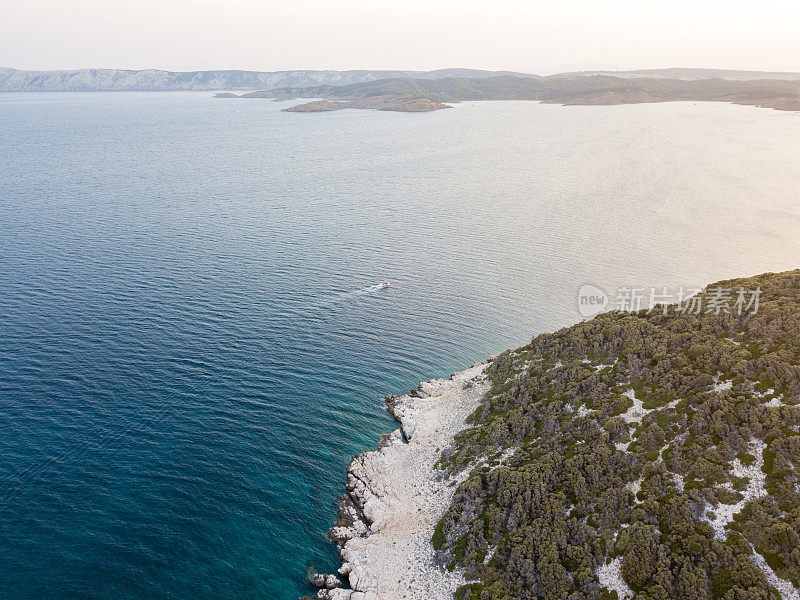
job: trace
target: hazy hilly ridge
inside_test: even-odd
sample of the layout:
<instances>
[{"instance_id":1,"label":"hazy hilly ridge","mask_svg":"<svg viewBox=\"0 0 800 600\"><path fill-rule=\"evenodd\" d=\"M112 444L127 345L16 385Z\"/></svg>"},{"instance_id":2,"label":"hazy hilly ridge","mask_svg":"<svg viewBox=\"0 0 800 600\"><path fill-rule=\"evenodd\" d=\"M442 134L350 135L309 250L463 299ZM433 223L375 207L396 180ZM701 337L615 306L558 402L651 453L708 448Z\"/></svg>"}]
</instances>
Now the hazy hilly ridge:
<instances>
[{"instance_id":1,"label":"hazy hilly ridge","mask_svg":"<svg viewBox=\"0 0 800 600\"><path fill-rule=\"evenodd\" d=\"M707 302L715 289L763 290L758 312L688 312L675 305L636 313L607 313L555 333L539 335L528 345L499 356L489 368L492 390L440 464L452 472L472 468L432 539L440 564L462 568L469 583L455 594L459 600L559 598L573 600L665 600L693 598L700 600L794 600L800 595L800 271L714 283L702 298Z\"/></svg>"},{"instance_id":2,"label":"hazy hilly ridge","mask_svg":"<svg viewBox=\"0 0 800 600\"><path fill-rule=\"evenodd\" d=\"M191 90L238 90L271 89L279 87L303 87L319 85L348 85L392 78L418 78L467 77L477 79L502 75L528 76L520 73L486 71L467 69L447 69L432 71L364 70L339 71L325 70L298 70L267 72L236 70L220 70L177 72L153 69L138 70L96 69L40 71L28 71L9 68L0 68L0 91L168 91Z\"/></svg>"},{"instance_id":3,"label":"hazy hilly ridge","mask_svg":"<svg viewBox=\"0 0 800 600\"><path fill-rule=\"evenodd\" d=\"M286 87L244 94L240 97L253 98L261 97L281 99L312 97L351 102L354 108L379 108L381 98L385 98L387 104L396 105L399 99L418 100L423 98L439 104L483 100L534 100L548 103L598 105L679 101L714 101L766 107L784 110L800 110L800 80L776 79L739 80L735 79L674 79L659 77L634 78L603 75L572 74L543 77L500 76L481 78L448 77L433 79L396 78L342 86L322 85L307 87ZM360 106L365 99L370 99L367 106Z\"/></svg>"},{"instance_id":4,"label":"hazy hilly ridge","mask_svg":"<svg viewBox=\"0 0 800 600\"><path fill-rule=\"evenodd\" d=\"M579 74L586 75L606 75L631 78L649 78L653 77L662 78L691 80L708 79L749 80L767 79L774 80L800 80L800 73L794 72L781 72L715 69L695 68L667 68L665 69L653 69L622 71L612 71L606 70L569 73L564 73L554 76L573 75Z\"/></svg>"},{"instance_id":5,"label":"hazy hilly ridge","mask_svg":"<svg viewBox=\"0 0 800 600\"><path fill-rule=\"evenodd\" d=\"M762 81L766 80L790 82L800 80L800 73L677 68L630 71L601 71L562 73L546 77L518 72L453 68L427 71L405 70L288 70L278 71L208 70L180 72L154 69L132 70L116 69L44 70L21 70L0 67L0 91L157 91L202 90L270 90L280 88L311 88L317 86L344 86L366 84L383 80L412 79L416 80L467 79L479 80L508 76L528 82L554 82L603 76L619 80L668 79L685 82L715 79L730 81ZM491 93L492 87L488 84L483 93Z\"/></svg>"}]
</instances>

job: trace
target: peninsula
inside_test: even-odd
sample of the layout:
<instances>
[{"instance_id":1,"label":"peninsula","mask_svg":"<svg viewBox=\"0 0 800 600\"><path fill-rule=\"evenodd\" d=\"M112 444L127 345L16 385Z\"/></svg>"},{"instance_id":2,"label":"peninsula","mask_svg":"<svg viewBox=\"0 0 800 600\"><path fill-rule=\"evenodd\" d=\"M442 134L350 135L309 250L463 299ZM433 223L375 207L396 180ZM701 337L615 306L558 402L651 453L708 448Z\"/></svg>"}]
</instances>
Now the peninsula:
<instances>
[{"instance_id":1,"label":"peninsula","mask_svg":"<svg viewBox=\"0 0 800 600\"><path fill-rule=\"evenodd\" d=\"M674 304L634 313L609 312L551 334L538 335L531 343L445 379L425 383L405 397L388 399L389 409L402 426L384 440L380 450L356 456L351 463L338 521L330 533L344 561L338 575L314 577L320 600L498 600L512 598L568 598L572 600L668 600L676 598L798 600L800 585L800 270L713 283L698 298L708 302L714 290L761 290L760 305L743 312L725 309L697 312Z\"/></svg>"},{"instance_id":2,"label":"peninsula","mask_svg":"<svg viewBox=\"0 0 800 600\"><path fill-rule=\"evenodd\" d=\"M467 101L490 100L527 100L566 105L607 105L680 101L703 101L724 102L790 111L800 111L800 76L791 79L788 74L751 73L683 70L667 70L663 72L654 71L610 73L569 73L544 77L529 75L508 74L481 77L391 78L344 85L323 85L273 88L241 94L221 93L217 97L253 98L269 98L280 101L301 98L319 98L342 104L336 108L362 108L384 110L426 111L447 108L449 104ZM286 109L296 112L314 112L318 110L330 110L330 106L316 103Z\"/></svg>"}]
</instances>

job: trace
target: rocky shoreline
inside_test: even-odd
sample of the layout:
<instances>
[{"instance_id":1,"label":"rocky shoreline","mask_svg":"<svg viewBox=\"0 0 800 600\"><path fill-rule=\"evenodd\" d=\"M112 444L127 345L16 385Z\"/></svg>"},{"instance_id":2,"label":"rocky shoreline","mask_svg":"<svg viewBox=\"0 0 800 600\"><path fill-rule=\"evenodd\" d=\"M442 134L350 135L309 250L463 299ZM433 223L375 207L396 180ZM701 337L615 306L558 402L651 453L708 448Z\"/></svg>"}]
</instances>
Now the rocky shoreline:
<instances>
[{"instance_id":1,"label":"rocky shoreline","mask_svg":"<svg viewBox=\"0 0 800 600\"><path fill-rule=\"evenodd\" d=\"M448 478L435 466L443 451L452 444L455 435L466 427L466 419L477 407L490 388L483 372L491 360L446 378L423 383L411 394L386 400L389 410L401 427L383 438L380 450L355 455L348 469L347 491L340 500L339 517L329 536L337 543L342 562L338 577L330 574L313 574L309 580L320 589L316 597L323 600L450 600L455 590L466 582L457 571L449 572L437 563L431 540L436 525L450 505L455 489L467 474ZM343 587L342 580L349 584L349 588Z\"/></svg>"}]
</instances>

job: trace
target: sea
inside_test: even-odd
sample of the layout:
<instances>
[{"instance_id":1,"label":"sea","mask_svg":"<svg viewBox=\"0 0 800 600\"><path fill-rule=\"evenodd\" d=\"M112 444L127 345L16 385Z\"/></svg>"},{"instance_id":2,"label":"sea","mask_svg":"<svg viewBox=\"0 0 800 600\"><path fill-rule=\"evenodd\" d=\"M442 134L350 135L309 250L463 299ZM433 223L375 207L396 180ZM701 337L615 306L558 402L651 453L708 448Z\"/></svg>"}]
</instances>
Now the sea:
<instances>
[{"instance_id":1,"label":"sea","mask_svg":"<svg viewBox=\"0 0 800 600\"><path fill-rule=\"evenodd\" d=\"M306 570L333 571L340 564L328 536L351 456L377 447L381 436L396 427L384 408L384 399L585 318L577 309L578 290L587 283L607 292L610 306L621 289L687 289L727 278L800 268L800 114L717 103L683 103L567 107L526 102L466 102L444 111L420 114L351 110L314 114L281 112L288 105L265 99L217 99L210 92L0 93L0 598L14 600L62 599L293 600L309 592Z\"/></svg>"}]
</instances>

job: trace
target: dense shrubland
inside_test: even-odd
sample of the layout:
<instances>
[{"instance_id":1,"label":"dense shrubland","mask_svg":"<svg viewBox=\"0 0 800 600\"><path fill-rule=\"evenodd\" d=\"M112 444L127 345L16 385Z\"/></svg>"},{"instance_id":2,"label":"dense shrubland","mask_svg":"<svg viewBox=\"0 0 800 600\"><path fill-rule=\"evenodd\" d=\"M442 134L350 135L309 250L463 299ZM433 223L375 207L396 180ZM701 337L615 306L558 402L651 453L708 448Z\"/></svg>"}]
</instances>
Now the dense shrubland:
<instances>
[{"instance_id":1,"label":"dense shrubland","mask_svg":"<svg viewBox=\"0 0 800 600\"><path fill-rule=\"evenodd\" d=\"M489 367L492 391L441 461L441 467L452 472L471 468L470 475L457 491L454 503L437 528L432 542L443 565L462 568L470 583L456 594L466 600L555 598L572 600L614 598L631 590L636 599L769 599L781 597L767 579L770 572L800 588L800 271L722 282L711 287L762 289L758 313L684 314L673 305L665 312L608 313L557 332L536 337L529 345L503 354ZM619 587L600 581L597 569L610 563L625 582ZM739 512L715 530L712 526L718 511L742 501Z\"/></svg>"}]
</instances>

